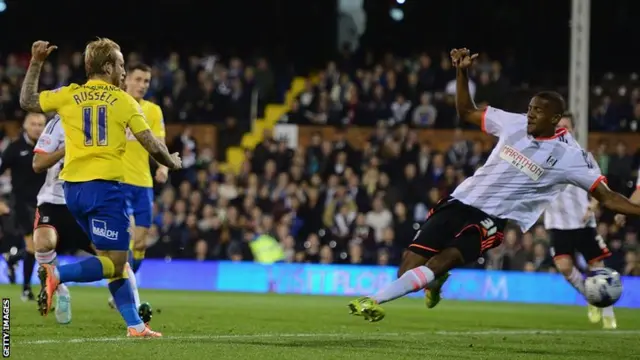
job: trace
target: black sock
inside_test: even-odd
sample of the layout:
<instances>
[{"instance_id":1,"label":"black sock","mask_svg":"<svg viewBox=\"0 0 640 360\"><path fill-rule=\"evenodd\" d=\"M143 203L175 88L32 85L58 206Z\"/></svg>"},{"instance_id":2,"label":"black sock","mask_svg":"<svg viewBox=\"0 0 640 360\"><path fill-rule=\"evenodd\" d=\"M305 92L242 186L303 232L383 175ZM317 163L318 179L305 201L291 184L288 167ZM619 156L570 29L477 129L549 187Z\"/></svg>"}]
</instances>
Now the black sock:
<instances>
[{"instance_id":1,"label":"black sock","mask_svg":"<svg viewBox=\"0 0 640 360\"><path fill-rule=\"evenodd\" d=\"M36 262L34 253L25 252L23 264L23 274L24 278L23 283L23 290L31 289L30 281L34 271L35 262Z\"/></svg>"}]
</instances>

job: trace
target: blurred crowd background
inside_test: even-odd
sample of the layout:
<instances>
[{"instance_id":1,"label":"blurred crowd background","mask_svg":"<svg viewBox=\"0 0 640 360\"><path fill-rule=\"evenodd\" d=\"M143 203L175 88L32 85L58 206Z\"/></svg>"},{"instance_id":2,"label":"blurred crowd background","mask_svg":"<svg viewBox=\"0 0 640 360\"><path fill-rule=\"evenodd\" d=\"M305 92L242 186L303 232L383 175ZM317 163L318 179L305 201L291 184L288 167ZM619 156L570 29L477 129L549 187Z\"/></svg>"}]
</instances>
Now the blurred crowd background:
<instances>
[{"instance_id":1,"label":"blurred crowd background","mask_svg":"<svg viewBox=\"0 0 640 360\"><path fill-rule=\"evenodd\" d=\"M212 53L196 54L169 53L166 57L143 59L139 53L128 53L128 64L143 60L154 66L148 98L162 106L166 123L213 124L219 129L216 148L200 145L188 125L178 137L166 139L172 149L181 152L185 169L172 174L169 184L157 185L153 227L148 240L147 258L254 261L251 243L257 236L266 235L277 242L282 250L277 260L288 262L395 265L432 206L484 163L490 145L482 140L471 141L461 138L462 130L456 130L452 147L446 151L435 151L429 141L419 141L416 128L456 129L469 128L457 120L453 103L455 75L446 52L423 53L406 58L387 53L378 57L366 52L357 56L346 50L309 77L303 90L296 96L280 123L338 127L333 139L315 133L309 146L292 148L265 129L263 140L252 150L246 150L246 160L238 173L223 170L226 147L240 144L243 134L251 129L253 120L261 116L267 103L283 101L292 73L274 70L267 57L225 58ZM640 85L637 74L606 74L592 87L590 129L598 131L637 131L640 119ZM473 71L471 88L476 102L521 112L535 89L512 60L502 63L483 52ZM541 224L523 235L515 226L507 229L504 244L470 266L479 268L532 271L554 271L549 252L549 236ZM640 275L637 223L631 219L623 229L613 224L611 213L596 210L599 230L614 254L605 261L608 266L628 275ZM640 155L628 152L625 143L602 143L592 150L613 188L628 195L634 190ZM0 122L25 118L18 104L18 92L29 57L23 54L10 54L2 59L0 67ZM71 53L45 65L41 77L41 89L51 89L84 79L80 53ZM361 148L348 142L345 129L356 125L376 128ZM0 192L10 197L9 172L0 178ZM1 145L3 150L10 140L3 134ZM10 229L4 228L2 236L12 236Z\"/></svg>"}]
</instances>

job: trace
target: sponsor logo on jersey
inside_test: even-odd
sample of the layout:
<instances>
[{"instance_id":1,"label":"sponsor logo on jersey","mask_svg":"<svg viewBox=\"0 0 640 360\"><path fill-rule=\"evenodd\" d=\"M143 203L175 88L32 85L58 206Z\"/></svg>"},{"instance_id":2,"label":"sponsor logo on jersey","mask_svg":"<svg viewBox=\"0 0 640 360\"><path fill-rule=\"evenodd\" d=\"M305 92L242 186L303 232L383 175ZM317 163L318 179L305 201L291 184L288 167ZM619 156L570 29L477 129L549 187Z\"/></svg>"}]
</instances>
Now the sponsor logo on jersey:
<instances>
[{"instance_id":1,"label":"sponsor logo on jersey","mask_svg":"<svg viewBox=\"0 0 640 360\"><path fill-rule=\"evenodd\" d=\"M514 167L535 181L538 181L544 173L544 169L540 166L511 146L505 145L500 152L500 158L506 161Z\"/></svg>"},{"instance_id":2,"label":"sponsor logo on jersey","mask_svg":"<svg viewBox=\"0 0 640 360\"><path fill-rule=\"evenodd\" d=\"M51 139L48 137L41 137L38 141L37 147L44 147L51 144Z\"/></svg>"}]
</instances>

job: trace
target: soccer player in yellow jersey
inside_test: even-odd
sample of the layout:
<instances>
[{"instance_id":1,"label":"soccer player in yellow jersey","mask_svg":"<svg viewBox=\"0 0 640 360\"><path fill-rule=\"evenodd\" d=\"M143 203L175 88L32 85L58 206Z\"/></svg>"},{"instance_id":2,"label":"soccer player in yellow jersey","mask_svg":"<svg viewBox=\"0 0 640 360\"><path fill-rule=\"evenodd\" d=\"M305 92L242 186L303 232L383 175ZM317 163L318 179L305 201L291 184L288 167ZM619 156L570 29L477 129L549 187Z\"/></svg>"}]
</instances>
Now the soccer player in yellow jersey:
<instances>
[{"instance_id":1,"label":"soccer player in yellow jersey","mask_svg":"<svg viewBox=\"0 0 640 360\"><path fill-rule=\"evenodd\" d=\"M123 160L125 176L123 188L127 197L129 215L133 217L132 222L134 227L131 265L134 273L138 271L144 257L146 246L146 239L152 220L153 192L153 182L150 169L148 155L144 148L138 141L134 135L128 132L126 149ZM140 105L153 134L160 141L165 142L165 131L162 110L158 105L143 99L149 87L151 78L151 68L144 64L137 64L128 68L125 80L126 90ZM160 165L155 174L155 179L161 183L167 182L168 168Z\"/></svg>"},{"instance_id":2,"label":"soccer player in yellow jersey","mask_svg":"<svg viewBox=\"0 0 640 360\"><path fill-rule=\"evenodd\" d=\"M127 212L131 218L132 230L131 252L129 262L134 273L136 273L140 267L145 255L147 235L152 222L153 194L153 182L150 169L148 153L129 130L127 136L127 143L123 161L125 176L123 187L127 200ZM165 131L162 110L158 105L143 99L149 87L151 78L151 68L144 64L136 64L127 68L127 74L125 80L125 89L140 105L150 128L156 138L164 143L165 139ZM168 168L159 164L154 178L161 183L165 183L168 178ZM115 309L114 298L109 298L109 305ZM146 310L142 320L149 321L149 314Z\"/></svg>"},{"instance_id":3,"label":"soccer player in yellow jersey","mask_svg":"<svg viewBox=\"0 0 640 360\"><path fill-rule=\"evenodd\" d=\"M46 316L50 310L53 295L59 284L69 282L92 282L109 278L109 289L128 328L127 336L136 337L158 337L162 335L149 329L139 317L128 276L125 270L130 241L129 230L130 222L126 210L126 198L120 183L125 179L122 158L126 145L126 133L127 127L156 161L172 169L181 168L181 160L177 154L169 154L165 145L154 137L137 102L120 88L125 76L123 56L118 45L109 39L99 39L88 44L85 50L84 60L88 81L84 85L73 84L51 91L38 92L39 75L45 59L56 48L43 40L33 43L31 61L23 82L20 97L20 106L28 112L56 112L60 115L65 137L65 149L64 166L59 177L65 181L64 190L67 206L85 232L90 236L98 255L76 263L58 266L43 263L38 272L42 285L38 300L41 313Z\"/></svg>"}]
</instances>

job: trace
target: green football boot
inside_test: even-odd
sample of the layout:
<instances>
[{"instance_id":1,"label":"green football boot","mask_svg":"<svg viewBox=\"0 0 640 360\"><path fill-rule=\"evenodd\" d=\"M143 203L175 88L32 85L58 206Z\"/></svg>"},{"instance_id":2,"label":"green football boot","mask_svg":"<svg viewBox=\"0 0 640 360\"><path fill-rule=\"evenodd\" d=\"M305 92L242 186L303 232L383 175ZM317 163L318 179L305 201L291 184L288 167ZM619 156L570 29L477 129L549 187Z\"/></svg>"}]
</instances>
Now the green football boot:
<instances>
[{"instance_id":1,"label":"green football boot","mask_svg":"<svg viewBox=\"0 0 640 360\"><path fill-rule=\"evenodd\" d=\"M363 316L365 320L372 322L376 322L382 320L385 316L385 311L376 301L369 297L361 297L350 302L348 306L352 315L359 316Z\"/></svg>"},{"instance_id":2,"label":"green football boot","mask_svg":"<svg viewBox=\"0 0 640 360\"><path fill-rule=\"evenodd\" d=\"M425 302L426 306L430 309L435 307L439 303L441 299L441 291L442 287L447 280L450 276L450 273L447 273L433 281L433 285L429 288L425 289Z\"/></svg>"}]
</instances>

